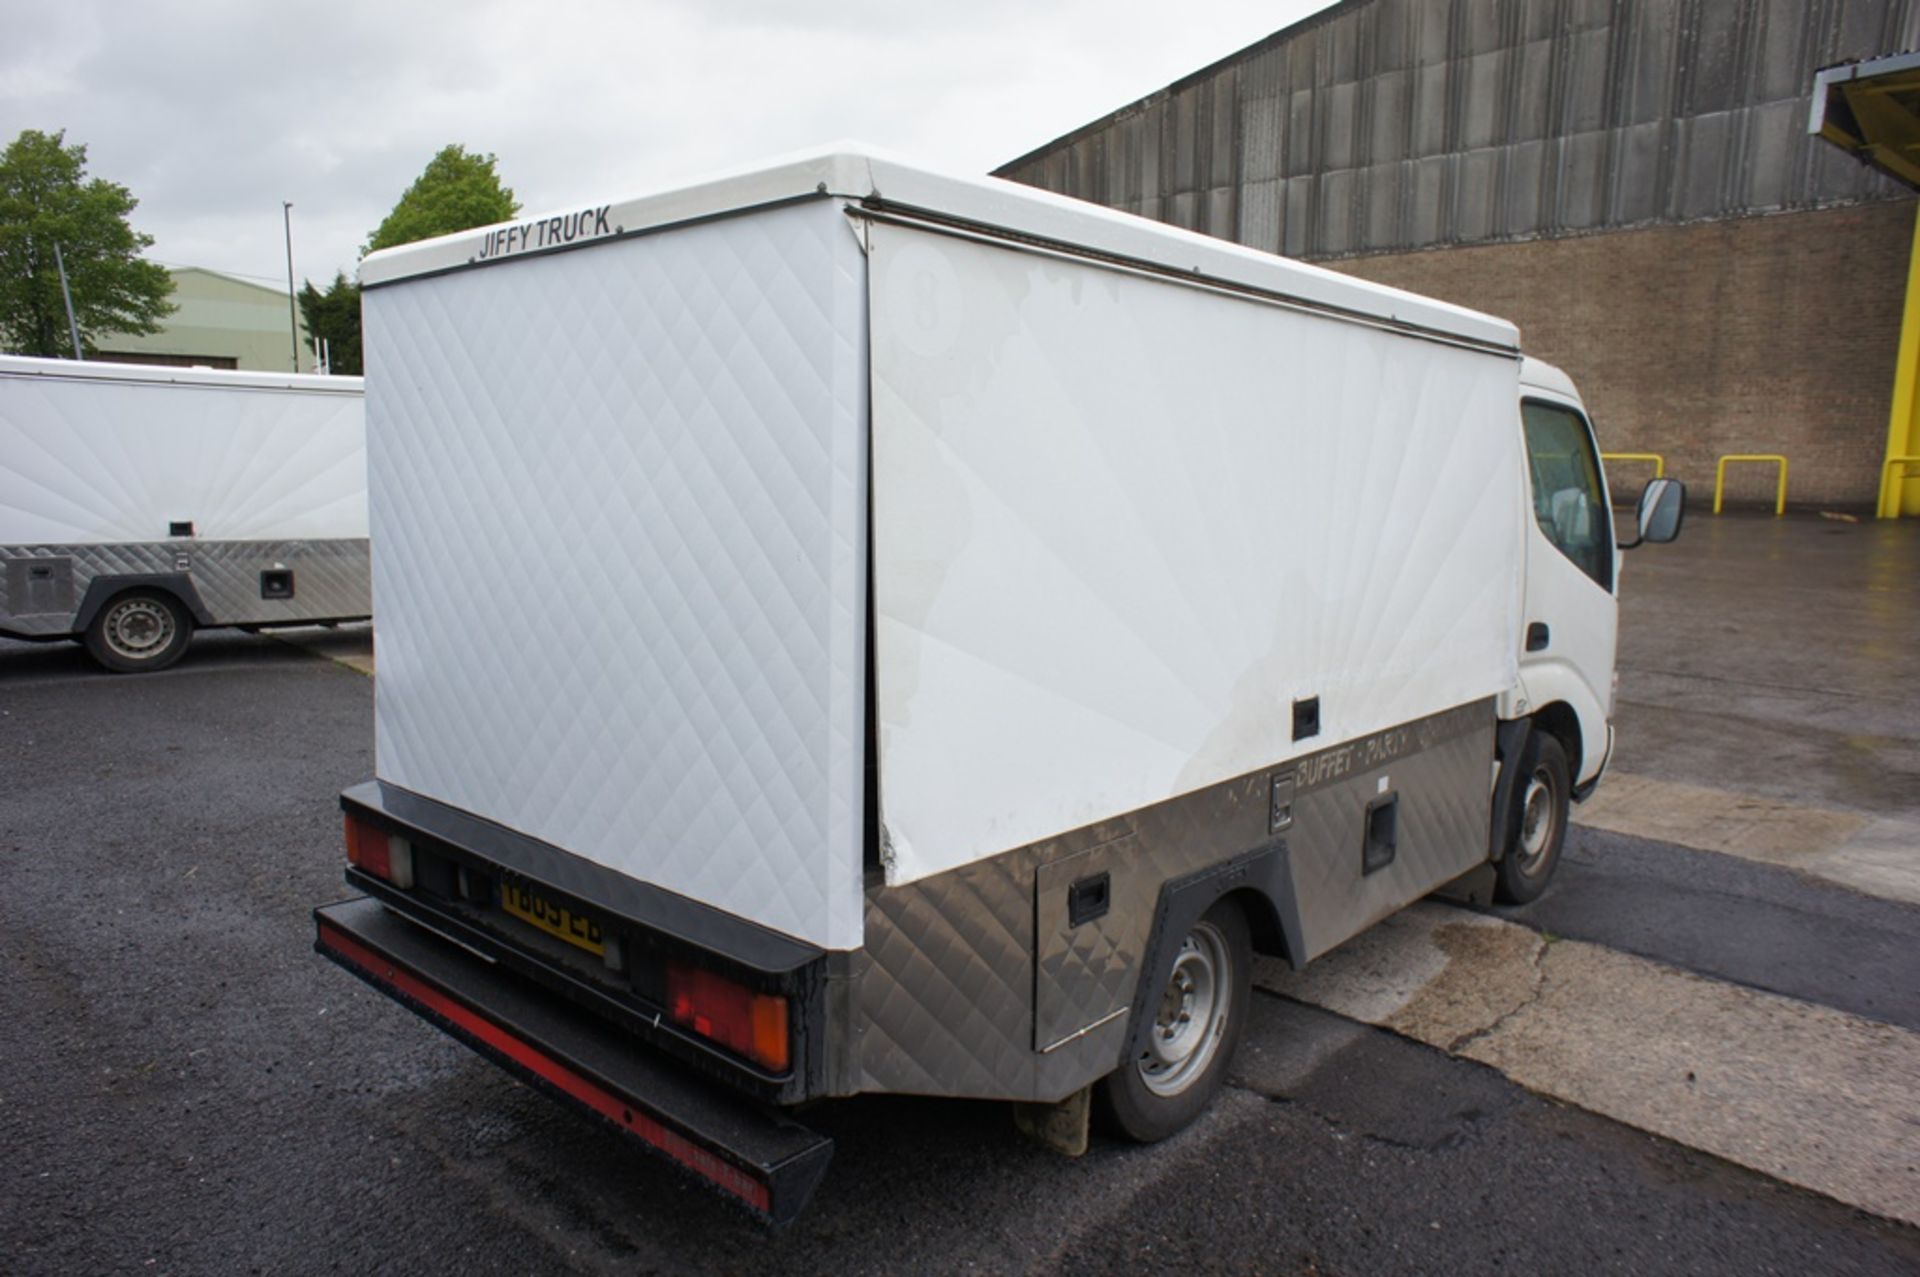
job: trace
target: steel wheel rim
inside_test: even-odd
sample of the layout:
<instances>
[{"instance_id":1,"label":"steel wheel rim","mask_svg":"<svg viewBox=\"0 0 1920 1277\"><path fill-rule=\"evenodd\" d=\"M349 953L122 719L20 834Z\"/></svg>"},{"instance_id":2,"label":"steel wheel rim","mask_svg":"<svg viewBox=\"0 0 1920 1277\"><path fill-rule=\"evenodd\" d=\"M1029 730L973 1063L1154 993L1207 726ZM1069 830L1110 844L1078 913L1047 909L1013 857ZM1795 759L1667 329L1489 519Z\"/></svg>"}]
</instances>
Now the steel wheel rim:
<instances>
[{"instance_id":1,"label":"steel wheel rim","mask_svg":"<svg viewBox=\"0 0 1920 1277\"><path fill-rule=\"evenodd\" d=\"M174 637L175 623L171 612L159 603L146 599L133 599L117 605L109 612L103 627L104 636L110 650L128 660L145 660L166 649Z\"/></svg>"},{"instance_id":2,"label":"steel wheel rim","mask_svg":"<svg viewBox=\"0 0 1920 1277\"><path fill-rule=\"evenodd\" d=\"M1543 857L1550 844L1556 818L1553 787L1548 776L1537 772L1530 780L1523 798L1520 837L1520 851L1523 870L1531 871Z\"/></svg>"},{"instance_id":3,"label":"steel wheel rim","mask_svg":"<svg viewBox=\"0 0 1920 1277\"><path fill-rule=\"evenodd\" d=\"M1200 922L1185 939L1163 992L1146 1050L1137 1066L1142 1082L1152 1093L1166 1097L1180 1094L1207 1072L1226 1030L1233 976L1227 943L1221 932L1210 923Z\"/></svg>"}]
</instances>

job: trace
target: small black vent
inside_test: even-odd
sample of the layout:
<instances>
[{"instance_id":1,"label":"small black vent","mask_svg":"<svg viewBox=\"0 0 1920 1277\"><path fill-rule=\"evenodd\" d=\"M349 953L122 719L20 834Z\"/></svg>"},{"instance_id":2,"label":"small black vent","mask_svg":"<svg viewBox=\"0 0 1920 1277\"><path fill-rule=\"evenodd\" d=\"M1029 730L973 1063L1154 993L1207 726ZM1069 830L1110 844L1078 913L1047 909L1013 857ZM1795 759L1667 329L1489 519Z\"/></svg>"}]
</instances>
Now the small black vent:
<instances>
[{"instance_id":1,"label":"small black vent","mask_svg":"<svg viewBox=\"0 0 1920 1277\"><path fill-rule=\"evenodd\" d=\"M1293 702L1292 740L1298 741L1318 735L1320 731L1319 701L1317 696Z\"/></svg>"},{"instance_id":2,"label":"small black vent","mask_svg":"<svg viewBox=\"0 0 1920 1277\"><path fill-rule=\"evenodd\" d=\"M260 574L260 594L263 599L274 600L292 599L295 595L294 571L285 569L263 570Z\"/></svg>"},{"instance_id":3,"label":"small black vent","mask_svg":"<svg viewBox=\"0 0 1920 1277\"><path fill-rule=\"evenodd\" d=\"M194 523L190 520L188 521L173 521L169 523L169 537L195 537Z\"/></svg>"}]
</instances>

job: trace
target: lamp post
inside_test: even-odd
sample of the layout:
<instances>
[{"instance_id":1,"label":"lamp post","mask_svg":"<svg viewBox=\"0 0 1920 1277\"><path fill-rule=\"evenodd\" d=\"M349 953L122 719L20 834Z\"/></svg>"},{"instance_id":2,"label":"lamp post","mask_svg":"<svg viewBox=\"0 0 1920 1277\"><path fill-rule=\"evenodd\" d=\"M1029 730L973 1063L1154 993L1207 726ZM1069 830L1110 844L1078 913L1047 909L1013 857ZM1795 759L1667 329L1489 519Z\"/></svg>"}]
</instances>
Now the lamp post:
<instances>
[{"instance_id":1,"label":"lamp post","mask_svg":"<svg viewBox=\"0 0 1920 1277\"><path fill-rule=\"evenodd\" d=\"M61 248L55 240L54 251L73 351L73 358L77 361L84 358Z\"/></svg>"},{"instance_id":2,"label":"lamp post","mask_svg":"<svg viewBox=\"0 0 1920 1277\"><path fill-rule=\"evenodd\" d=\"M283 201L283 219L285 230L287 273L289 288L289 313L292 371L297 374L299 370L298 344L299 344L290 221L291 202Z\"/></svg>"}]
</instances>

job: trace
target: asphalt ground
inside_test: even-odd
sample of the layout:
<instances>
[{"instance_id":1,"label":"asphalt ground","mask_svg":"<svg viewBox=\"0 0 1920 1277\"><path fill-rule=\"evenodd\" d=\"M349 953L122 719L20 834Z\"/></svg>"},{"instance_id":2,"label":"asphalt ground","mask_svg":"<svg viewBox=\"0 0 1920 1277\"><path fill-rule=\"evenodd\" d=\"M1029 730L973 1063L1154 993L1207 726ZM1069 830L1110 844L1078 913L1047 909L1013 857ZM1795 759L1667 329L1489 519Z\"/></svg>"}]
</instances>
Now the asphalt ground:
<instances>
[{"instance_id":1,"label":"asphalt ground","mask_svg":"<svg viewBox=\"0 0 1920 1277\"><path fill-rule=\"evenodd\" d=\"M6 1010L0 1071L0 1271L19 1274L121 1272L1075 1272L1172 1268L1259 1273L1920 1271L1920 1232L1523 1089L1492 1069L1282 997L1258 994L1232 1085L1196 1127L1153 1149L1102 1141L1074 1162L1025 1145L1000 1106L880 1097L820 1106L806 1120L837 1139L835 1164L807 1215L775 1236L616 1135L529 1091L311 953L311 905L343 896L337 790L371 773L371 683L360 673L271 639L208 634L173 671L133 679L98 675L74 647L0 647L0 990ZM1568 875L1529 923L1901 1025L1913 1017L1915 911L1759 865L1591 830L1579 832ZM1644 915L1676 890L1691 893L1690 935ZM1795 945L1738 944L1740 936L1786 925Z\"/></svg>"},{"instance_id":2,"label":"asphalt ground","mask_svg":"<svg viewBox=\"0 0 1920 1277\"><path fill-rule=\"evenodd\" d=\"M1557 937L1589 941L1719 979L1797 998L1911 1030L1920 1030L1920 909L1841 888L1784 868L1575 826L1571 829L1552 891L1526 907L1493 911Z\"/></svg>"}]
</instances>

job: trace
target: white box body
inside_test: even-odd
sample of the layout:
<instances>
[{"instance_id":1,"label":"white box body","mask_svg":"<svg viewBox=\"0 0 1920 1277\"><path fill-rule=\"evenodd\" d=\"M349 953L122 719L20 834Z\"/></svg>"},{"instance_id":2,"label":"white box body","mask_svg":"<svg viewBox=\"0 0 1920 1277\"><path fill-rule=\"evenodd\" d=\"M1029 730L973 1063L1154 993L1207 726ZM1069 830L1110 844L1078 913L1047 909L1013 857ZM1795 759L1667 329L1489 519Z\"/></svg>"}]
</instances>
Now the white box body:
<instances>
[{"instance_id":1,"label":"white box body","mask_svg":"<svg viewBox=\"0 0 1920 1277\"><path fill-rule=\"evenodd\" d=\"M0 546L131 544L164 540L173 522L192 522L196 538L212 541L276 541L363 538L368 534L362 382L360 378L283 375L0 356Z\"/></svg>"},{"instance_id":2,"label":"white box body","mask_svg":"<svg viewBox=\"0 0 1920 1277\"><path fill-rule=\"evenodd\" d=\"M381 635L376 711L378 778L829 950L863 944L865 774L874 764L883 884L897 887L1513 687L1525 524L1515 331L1498 320L1005 183L942 178L864 154L833 153L667 193L378 254L365 264L375 605ZM1321 731L1294 741L1291 706L1319 697Z\"/></svg>"}]
</instances>

